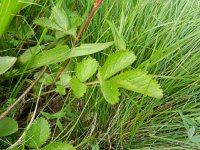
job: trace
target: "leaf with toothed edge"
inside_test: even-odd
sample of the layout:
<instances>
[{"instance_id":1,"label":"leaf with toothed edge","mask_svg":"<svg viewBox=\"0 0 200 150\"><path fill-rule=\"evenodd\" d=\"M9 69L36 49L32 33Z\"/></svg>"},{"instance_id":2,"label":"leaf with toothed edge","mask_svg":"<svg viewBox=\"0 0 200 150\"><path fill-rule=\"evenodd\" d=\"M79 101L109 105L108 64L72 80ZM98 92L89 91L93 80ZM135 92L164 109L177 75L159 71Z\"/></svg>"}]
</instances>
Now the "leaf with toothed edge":
<instances>
[{"instance_id":1,"label":"leaf with toothed edge","mask_svg":"<svg viewBox=\"0 0 200 150\"><path fill-rule=\"evenodd\" d=\"M26 141L25 145L30 148L37 148L41 146L46 143L46 142L50 137L50 126L46 119L42 118L39 118L35 120L30 128L26 133L26 138L25 142Z\"/></svg>"},{"instance_id":2,"label":"leaf with toothed edge","mask_svg":"<svg viewBox=\"0 0 200 150\"><path fill-rule=\"evenodd\" d=\"M113 81L115 81L118 86L128 90L136 92L149 96L156 98L162 98L163 96L163 92L160 85L159 84L153 77L152 75L148 75L146 71L144 71L137 69L138 70L133 70L124 72L116 76L111 79Z\"/></svg>"},{"instance_id":3,"label":"leaf with toothed edge","mask_svg":"<svg viewBox=\"0 0 200 150\"><path fill-rule=\"evenodd\" d=\"M99 79L103 81L109 78L120 71L129 66L136 60L136 56L132 53L134 52L126 51L118 51L114 53L107 57L106 61L103 66L99 69L98 76Z\"/></svg>"}]
</instances>

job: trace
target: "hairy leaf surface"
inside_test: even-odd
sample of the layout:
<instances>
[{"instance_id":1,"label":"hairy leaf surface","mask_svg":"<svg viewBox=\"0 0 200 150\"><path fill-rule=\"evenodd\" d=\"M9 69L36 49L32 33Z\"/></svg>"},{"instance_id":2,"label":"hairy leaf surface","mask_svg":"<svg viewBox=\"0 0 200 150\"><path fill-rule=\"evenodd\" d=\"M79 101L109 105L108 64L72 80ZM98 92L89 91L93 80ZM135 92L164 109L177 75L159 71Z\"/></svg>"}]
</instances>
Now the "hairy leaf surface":
<instances>
[{"instance_id":1,"label":"hairy leaf surface","mask_svg":"<svg viewBox=\"0 0 200 150\"><path fill-rule=\"evenodd\" d=\"M56 34L56 38L61 38L65 36L66 35L73 35L71 36L75 37L77 32L77 27L81 25L82 23L82 19L77 13L66 11L64 9L57 6L54 6L52 9L52 14L50 18L46 18L46 17L36 19L34 22L36 24L49 29L57 31Z\"/></svg>"},{"instance_id":2,"label":"hairy leaf surface","mask_svg":"<svg viewBox=\"0 0 200 150\"><path fill-rule=\"evenodd\" d=\"M50 29L55 30L63 31L62 27L61 27L55 22L49 19L49 18L44 17L42 18L36 18L38 19L34 20L34 24L36 24L43 27Z\"/></svg>"}]
</instances>

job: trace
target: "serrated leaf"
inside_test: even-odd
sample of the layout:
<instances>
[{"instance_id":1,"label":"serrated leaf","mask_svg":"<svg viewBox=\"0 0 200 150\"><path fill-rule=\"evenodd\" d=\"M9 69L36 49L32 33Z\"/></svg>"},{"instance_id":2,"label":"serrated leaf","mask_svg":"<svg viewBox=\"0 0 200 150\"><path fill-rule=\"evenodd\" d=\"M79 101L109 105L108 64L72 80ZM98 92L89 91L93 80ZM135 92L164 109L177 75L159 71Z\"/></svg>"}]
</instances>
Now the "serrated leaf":
<instances>
[{"instance_id":1,"label":"serrated leaf","mask_svg":"<svg viewBox=\"0 0 200 150\"><path fill-rule=\"evenodd\" d=\"M55 38L58 39L65 37L67 35L62 31L56 31L55 34Z\"/></svg>"},{"instance_id":2,"label":"serrated leaf","mask_svg":"<svg viewBox=\"0 0 200 150\"><path fill-rule=\"evenodd\" d=\"M115 44L116 49L121 50L126 50L126 45L123 35L119 33L119 32L114 24L114 23L111 22L107 20L108 23L110 27L114 38Z\"/></svg>"},{"instance_id":3,"label":"serrated leaf","mask_svg":"<svg viewBox=\"0 0 200 150\"><path fill-rule=\"evenodd\" d=\"M12 134L18 131L18 126L17 121L11 118L7 117L1 120L0 121L0 137L4 137Z\"/></svg>"},{"instance_id":4,"label":"serrated leaf","mask_svg":"<svg viewBox=\"0 0 200 150\"><path fill-rule=\"evenodd\" d=\"M75 76L71 79L71 82L72 88L74 95L78 98L84 97L83 96L86 91L87 87L87 86L79 81Z\"/></svg>"},{"instance_id":5,"label":"serrated leaf","mask_svg":"<svg viewBox=\"0 0 200 150\"><path fill-rule=\"evenodd\" d=\"M61 27L56 23L48 18L44 17L42 18L36 18L38 19L34 20L34 24L36 24L45 28L51 29L54 30L63 31L62 27Z\"/></svg>"},{"instance_id":6,"label":"serrated leaf","mask_svg":"<svg viewBox=\"0 0 200 150\"><path fill-rule=\"evenodd\" d=\"M72 50L70 56L71 57L75 57L88 55L99 52L111 46L111 44L112 46L114 42L108 42L106 43L101 43L87 44L83 44L78 47L76 47L72 48Z\"/></svg>"},{"instance_id":7,"label":"serrated leaf","mask_svg":"<svg viewBox=\"0 0 200 150\"><path fill-rule=\"evenodd\" d=\"M55 21L60 27L66 29L64 30L68 30L69 29L71 25L69 17L67 14L64 10L64 9L57 6L54 6L52 9L52 13Z\"/></svg>"},{"instance_id":8,"label":"serrated leaf","mask_svg":"<svg viewBox=\"0 0 200 150\"><path fill-rule=\"evenodd\" d=\"M17 59L16 57L4 56L5 57L0 57L0 75L4 73L13 66Z\"/></svg>"},{"instance_id":9,"label":"serrated leaf","mask_svg":"<svg viewBox=\"0 0 200 150\"><path fill-rule=\"evenodd\" d=\"M114 53L113 53L109 56L108 57L106 61L102 67L101 67L99 71L98 76L100 79L101 80L103 81L109 78L120 71L132 64L136 59L136 57L132 52L128 51L119 51Z\"/></svg>"},{"instance_id":10,"label":"serrated leaf","mask_svg":"<svg viewBox=\"0 0 200 150\"><path fill-rule=\"evenodd\" d=\"M77 22L77 23L73 21L72 23L73 23L71 27L71 23L70 18L64 10L63 8L58 8L60 7L56 6L52 8L52 18L50 19L45 17L41 18L37 18L34 22L34 23L43 27L58 31L65 34L66 35L71 35L76 36L77 26L79 22ZM62 37L63 37L63 35L61 36L57 34L56 35L57 38ZM74 24L75 23L77 24Z\"/></svg>"},{"instance_id":11,"label":"serrated leaf","mask_svg":"<svg viewBox=\"0 0 200 150\"><path fill-rule=\"evenodd\" d=\"M93 57L87 57L89 58L85 59L80 63L78 65L76 69L76 75L81 82L85 82L86 81L97 71L99 64L96 60L96 59L91 58Z\"/></svg>"},{"instance_id":12,"label":"serrated leaf","mask_svg":"<svg viewBox=\"0 0 200 150\"><path fill-rule=\"evenodd\" d=\"M54 142L50 144L43 148L41 149L44 150L76 150L73 146L67 143L64 143L60 141L61 142Z\"/></svg>"},{"instance_id":13,"label":"serrated leaf","mask_svg":"<svg viewBox=\"0 0 200 150\"><path fill-rule=\"evenodd\" d=\"M73 27L78 27L82 25L83 21L84 20L80 17L82 16L78 16L80 15L76 12L70 12L70 16L71 24Z\"/></svg>"},{"instance_id":14,"label":"serrated leaf","mask_svg":"<svg viewBox=\"0 0 200 150\"><path fill-rule=\"evenodd\" d=\"M134 91L142 94L157 98L162 98L163 96L163 92L160 85L158 83L153 77L152 75L146 75L148 74L144 71L140 70L132 70L130 71L124 72L112 78L112 80L116 82L118 86L128 90Z\"/></svg>"},{"instance_id":15,"label":"serrated leaf","mask_svg":"<svg viewBox=\"0 0 200 150\"><path fill-rule=\"evenodd\" d=\"M105 81L101 83L101 88L103 95L107 102L111 104L115 104L118 103L120 94L116 83L112 81Z\"/></svg>"},{"instance_id":16,"label":"serrated leaf","mask_svg":"<svg viewBox=\"0 0 200 150\"><path fill-rule=\"evenodd\" d=\"M26 135L26 139L25 141L27 142L24 144L30 148L37 148L41 146L46 143L46 142L50 137L50 126L47 121L43 118L39 118L35 120L30 128L27 132Z\"/></svg>"},{"instance_id":17,"label":"serrated leaf","mask_svg":"<svg viewBox=\"0 0 200 150\"><path fill-rule=\"evenodd\" d=\"M59 45L55 47L55 48L42 52L35 56L31 62L30 66L28 67L31 68L36 68L46 65L48 65L64 61L68 58L69 58L70 52L70 48L69 50L68 46L64 45Z\"/></svg>"},{"instance_id":18,"label":"serrated leaf","mask_svg":"<svg viewBox=\"0 0 200 150\"><path fill-rule=\"evenodd\" d=\"M59 31L57 32L62 33L62 36L61 36L56 33L56 37L59 38L64 37L66 35L71 35L75 36L76 35L77 27L73 27L67 30L63 28L53 21L45 17L41 18L37 18L34 22L34 24L36 24L45 28L49 28L48 29Z\"/></svg>"}]
</instances>

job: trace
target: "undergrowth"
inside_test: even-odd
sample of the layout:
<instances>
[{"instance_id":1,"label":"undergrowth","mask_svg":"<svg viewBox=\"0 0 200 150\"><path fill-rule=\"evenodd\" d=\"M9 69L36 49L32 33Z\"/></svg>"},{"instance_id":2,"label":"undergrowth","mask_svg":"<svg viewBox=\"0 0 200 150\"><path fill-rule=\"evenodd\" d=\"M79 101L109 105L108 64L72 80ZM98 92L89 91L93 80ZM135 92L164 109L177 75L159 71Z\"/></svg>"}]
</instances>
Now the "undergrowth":
<instances>
[{"instance_id":1,"label":"undergrowth","mask_svg":"<svg viewBox=\"0 0 200 150\"><path fill-rule=\"evenodd\" d=\"M6 31L0 39L0 55L14 57L18 60L11 60L11 63L17 61L14 65L0 77L0 110L1 114L7 110L38 76L42 66L47 65L47 70L30 92L28 92L17 106L9 112L8 116L11 122L17 121L17 125L13 122L9 136L0 136L0 150L12 146L24 134L20 142L15 148L23 149L30 148L36 148L34 144L45 149L62 149L63 147L73 149L157 149L200 149L200 122L199 113L200 107L199 103L200 95L200 51L200 2L196 0L175 0L171 1L159 0L115 0L111 1L105 0L94 15L78 42L78 46L87 43L101 43L109 45L98 45L94 48L90 44L90 57L85 57L74 52L79 48L73 45L77 40L77 34L90 13L94 5L93 0L68 1L56 0L44 0L27 3L17 11ZM155 88L159 96L153 95L147 91L150 81L144 92L139 90L140 84L135 88L123 84L120 75L126 77L133 70L140 72L138 76L150 77L146 73L154 75L153 81L161 85L163 92L163 98L159 87ZM73 24L70 28L60 19L60 26L56 28L50 20L53 20L52 9L56 12L62 10L66 13L70 12ZM128 63L117 72L121 71L121 74L111 73L112 64L123 61L116 56L129 55L131 59L124 57ZM46 63L47 59L42 55L35 58L27 53L31 49L36 54L46 54L45 50L52 51L53 54L48 53L52 58ZM69 64L58 80L54 82L57 75L62 68L66 58L70 58ZM82 76L86 70L83 66L88 62L91 71ZM115 88L108 95L105 91L105 87ZM68 51L74 47L73 54L68 55ZM41 133L39 138L31 137L37 133ZM111 55L115 55L117 61L112 60ZM119 81L115 87L114 79ZM142 77L139 83L145 83ZM64 34L65 29L72 29ZM57 5L61 9L55 10ZM59 55L58 51L65 56ZM91 53L92 49L97 51ZM72 77L73 82L69 84ZM135 85L133 81L130 85ZM36 118L32 117L34 113Z\"/></svg>"}]
</instances>

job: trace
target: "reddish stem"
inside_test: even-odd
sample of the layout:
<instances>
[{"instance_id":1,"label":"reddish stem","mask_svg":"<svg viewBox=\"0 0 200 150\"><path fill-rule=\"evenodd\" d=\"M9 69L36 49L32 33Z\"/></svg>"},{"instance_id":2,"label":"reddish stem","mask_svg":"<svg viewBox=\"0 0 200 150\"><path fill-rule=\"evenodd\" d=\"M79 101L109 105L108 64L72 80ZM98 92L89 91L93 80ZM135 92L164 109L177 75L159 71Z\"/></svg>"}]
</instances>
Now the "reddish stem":
<instances>
[{"instance_id":1,"label":"reddish stem","mask_svg":"<svg viewBox=\"0 0 200 150\"><path fill-rule=\"evenodd\" d=\"M93 8L86 21L79 32L77 36L77 40L75 41L73 45L75 46L73 47L76 47L78 43L78 42L82 35L84 31L88 25L92 18L95 13L99 7L100 5L103 1L104 0L96 0L95 4ZM57 75L52 84L50 88L50 90L52 89L55 83L59 78L64 71L67 66L69 65L70 61L68 58L64 63L64 65L60 71Z\"/></svg>"},{"instance_id":2,"label":"reddish stem","mask_svg":"<svg viewBox=\"0 0 200 150\"><path fill-rule=\"evenodd\" d=\"M76 41L75 41L74 45L75 47L78 43L78 41L80 39L84 31L88 25L92 18L94 14L100 5L103 1L104 0L96 0L95 4L93 8L86 21L82 27L79 33L78 34L77 39L79 39Z\"/></svg>"}]
</instances>

